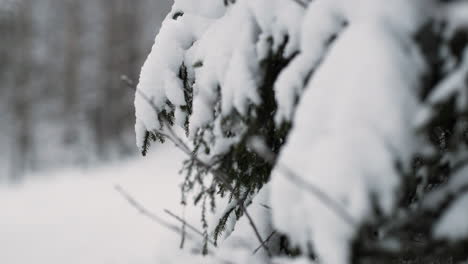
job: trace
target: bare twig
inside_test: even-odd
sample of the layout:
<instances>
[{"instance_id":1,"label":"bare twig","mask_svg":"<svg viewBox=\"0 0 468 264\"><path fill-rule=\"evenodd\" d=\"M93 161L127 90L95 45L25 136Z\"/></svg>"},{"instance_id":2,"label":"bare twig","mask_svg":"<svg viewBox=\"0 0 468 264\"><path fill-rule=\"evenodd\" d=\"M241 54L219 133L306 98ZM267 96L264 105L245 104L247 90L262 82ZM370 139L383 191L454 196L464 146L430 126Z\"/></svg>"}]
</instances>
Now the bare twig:
<instances>
[{"instance_id":1,"label":"bare twig","mask_svg":"<svg viewBox=\"0 0 468 264\"><path fill-rule=\"evenodd\" d=\"M168 209L164 209L164 212L177 220L183 224L191 230L196 233L203 237L205 237L204 236L203 232L202 232L196 228L192 225L187 222L183 219L170 211ZM215 242L210 239L207 241L212 244L212 245L216 247Z\"/></svg>"},{"instance_id":2,"label":"bare twig","mask_svg":"<svg viewBox=\"0 0 468 264\"><path fill-rule=\"evenodd\" d=\"M138 202L126 191L119 185L115 185L114 187L117 192L120 193L125 200L140 213L148 218L153 221L179 234L181 232L180 228L172 224L167 222L155 214L151 212L144 207Z\"/></svg>"},{"instance_id":3,"label":"bare twig","mask_svg":"<svg viewBox=\"0 0 468 264\"><path fill-rule=\"evenodd\" d=\"M276 230L275 232L274 230L266 239L266 240L262 242L262 244L257 247L253 252L253 254L256 254L260 248L262 248L263 245L268 243L271 238L277 234Z\"/></svg>"},{"instance_id":4,"label":"bare twig","mask_svg":"<svg viewBox=\"0 0 468 264\"><path fill-rule=\"evenodd\" d=\"M131 206L135 208L138 212L147 217L151 220L161 225L178 234L181 234L182 230L177 226L169 223L153 213L148 210L132 196L119 185L115 185L114 187L117 192L122 195L122 196ZM204 237L203 233L202 233L182 219L174 214L170 213L170 215L180 221L183 221L190 229L203 238ZM185 237L193 241L200 242L194 238L191 234L185 233ZM215 247L217 246L213 242L209 240L210 244L211 244ZM167 214L170 211L165 210ZM212 251L207 253L212 254Z\"/></svg>"},{"instance_id":5,"label":"bare twig","mask_svg":"<svg viewBox=\"0 0 468 264\"><path fill-rule=\"evenodd\" d=\"M265 204L262 203L258 204L266 209L271 210L271 207Z\"/></svg>"},{"instance_id":6,"label":"bare twig","mask_svg":"<svg viewBox=\"0 0 468 264\"><path fill-rule=\"evenodd\" d=\"M262 238L252 218L245 207L243 203L240 203L241 208L245 214L257 238L261 244L260 246L266 251L268 256L270 257L272 256L270 251L267 245L264 243Z\"/></svg>"},{"instance_id":7,"label":"bare twig","mask_svg":"<svg viewBox=\"0 0 468 264\"><path fill-rule=\"evenodd\" d=\"M180 248L183 249L185 241L185 239L187 223L185 220L185 213L186 207L184 203L183 208L183 215L181 219L182 221L183 219L182 224L182 235L180 244Z\"/></svg>"}]
</instances>

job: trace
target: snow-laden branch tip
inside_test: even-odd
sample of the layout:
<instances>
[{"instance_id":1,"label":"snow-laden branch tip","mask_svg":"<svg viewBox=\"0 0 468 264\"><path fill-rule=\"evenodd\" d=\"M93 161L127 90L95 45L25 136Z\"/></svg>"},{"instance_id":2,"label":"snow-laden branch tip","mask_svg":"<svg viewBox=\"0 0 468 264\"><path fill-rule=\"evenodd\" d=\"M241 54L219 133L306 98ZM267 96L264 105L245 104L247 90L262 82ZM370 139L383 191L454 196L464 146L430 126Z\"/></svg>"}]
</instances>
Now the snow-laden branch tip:
<instances>
[{"instance_id":1,"label":"snow-laden branch tip","mask_svg":"<svg viewBox=\"0 0 468 264\"><path fill-rule=\"evenodd\" d=\"M234 193L234 189L229 183L227 175L221 171L213 169L213 167L200 159L196 155L184 141L173 131L172 127L167 120L163 116L162 120L164 127L165 131L156 131L165 136L181 150L186 154L200 166L211 172L214 177L223 183L223 184L230 192ZM242 201L236 198L237 201L240 208L246 216L251 227L260 244L269 256L271 256L271 253L268 247L264 242L265 241L262 237L253 219ZM129 88L135 91L137 95L141 96L152 108L157 114L158 110L156 106L150 98L142 91L136 88L133 81L126 76L124 74L120 79L125 82Z\"/></svg>"}]
</instances>

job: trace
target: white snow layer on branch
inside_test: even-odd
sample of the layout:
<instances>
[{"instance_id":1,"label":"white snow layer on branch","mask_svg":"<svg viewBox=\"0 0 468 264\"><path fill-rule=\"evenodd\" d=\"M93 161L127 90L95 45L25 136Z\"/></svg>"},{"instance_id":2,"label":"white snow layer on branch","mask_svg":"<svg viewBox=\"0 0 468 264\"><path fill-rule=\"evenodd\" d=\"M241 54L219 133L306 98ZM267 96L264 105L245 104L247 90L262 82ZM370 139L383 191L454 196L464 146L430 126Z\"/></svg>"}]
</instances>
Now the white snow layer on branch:
<instances>
[{"instance_id":1,"label":"white snow layer on branch","mask_svg":"<svg viewBox=\"0 0 468 264\"><path fill-rule=\"evenodd\" d=\"M449 197L453 196L454 201L438 221L433 229L433 233L436 238L443 239L447 239L455 241L460 239L464 239L468 234L468 221L466 221L468 214L467 207L468 209L468 195L466 189L468 186L468 168L465 164L459 171L452 176L447 184L431 192L425 199L422 204L423 208L428 209L433 209L438 207Z\"/></svg>"},{"instance_id":2,"label":"white snow layer on branch","mask_svg":"<svg viewBox=\"0 0 468 264\"><path fill-rule=\"evenodd\" d=\"M431 4L421 5L422 0L405 2L401 1L392 1L358 0L353 1L345 0L315 0L310 3L302 23L300 38L300 53L291 63L286 69L282 71L275 85L276 99L277 97L279 107L276 117L276 122L289 121L292 117L296 100L303 90L305 82L309 76L317 67L324 56L332 38L336 37L343 28L345 23L352 23L356 21L362 21L377 16L391 25L393 24L408 31L412 31L416 29L416 25L421 24L421 16L416 12L429 12L431 8ZM397 16L400 18L399 20L391 19Z\"/></svg>"},{"instance_id":3,"label":"white snow layer on branch","mask_svg":"<svg viewBox=\"0 0 468 264\"><path fill-rule=\"evenodd\" d=\"M454 241L462 239L465 239L468 234L468 221L466 220L468 217L468 194L465 193L458 198L450 207L448 213L444 214L435 226L433 231L436 238L454 240Z\"/></svg>"},{"instance_id":4,"label":"white snow layer on branch","mask_svg":"<svg viewBox=\"0 0 468 264\"><path fill-rule=\"evenodd\" d=\"M216 118L228 115L234 110L241 114L245 114L249 104L261 104L258 92L259 79L261 75L259 63L266 55L270 49L268 41L272 40L272 49L276 50L288 35L288 42L285 48L285 55L293 54L299 47L299 31L303 8L289 0L257 0L253 1L241 0L225 8L222 1L206 0L202 1L176 0L171 12L164 21L151 52L142 68L138 89L150 98L159 111L167 108L166 101L169 100L175 107L175 123L184 126L186 114L181 111L180 107L186 104L184 96L184 87L182 81L178 76L180 67L183 63L187 68L189 77L193 82L193 113L190 118L190 127L191 135L195 134L199 128L211 122ZM161 125L152 106L143 98L137 95L135 99L137 144L141 149L145 132L160 129ZM219 96L221 96L221 113L215 113L215 105Z\"/></svg>"},{"instance_id":5,"label":"white snow layer on branch","mask_svg":"<svg viewBox=\"0 0 468 264\"><path fill-rule=\"evenodd\" d=\"M293 129L286 144L282 150L278 163L286 164L305 180L316 186L341 205L358 224L372 216L373 201L385 213L390 213L393 208L400 177L395 166L397 161L407 161L415 149L412 123L419 106L416 95L419 79L424 70L422 58L410 39L414 26L406 20L404 14L412 16L406 8L415 8L403 1L393 1L400 4L401 8L388 12L373 4L367 5L377 8L367 13L349 14L350 25L335 43L303 94L293 121ZM349 263L349 247L358 226L351 225L304 188L295 184L278 170L274 169L272 177L272 202L274 227L289 235L293 242L307 252L311 243L321 262L333 264ZM383 6L389 2L376 1Z\"/></svg>"},{"instance_id":6,"label":"white snow layer on branch","mask_svg":"<svg viewBox=\"0 0 468 264\"><path fill-rule=\"evenodd\" d=\"M429 103L434 104L442 103L447 100L451 97L457 95L456 99L457 105L457 110L461 112L462 111L467 108L467 93L466 95L467 85L465 79L468 74L468 49L465 49L464 53L461 59L461 63L459 67L454 71L437 86L431 94L429 98Z\"/></svg>"},{"instance_id":7,"label":"white snow layer on branch","mask_svg":"<svg viewBox=\"0 0 468 264\"><path fill-rule=\"evenodd\" d=\"M283 55L287 57L299 53L282 72L275 85L275 95L278 105L277 121L293 121L293 129L278 160L315 185L344 207L358 224L372 214L372 197L385 214L393 209L400 175L396 172L395 162L406 160L414 152L413 120L419 106L415 95L419 78L424 70L424 64L410 37L414 30L421 24L430 5L427 0L353 0L314 0L305 9L292 0L239 0L225 7L221 1L206 1L175 0L174 6L164 23L141 73L138 89L151 98L158 109L166 109L168 99L176 109L175 124L183 125L186 117L179 107L186 105L182 80L178 76L181 64L185 65L189 77L193 83L193 112L190 118L190 135L195 135L198 129L208 124L214 124L214 135L222 138L220 126L221 118L235 111L246 115L248 105L262 104L258 91L262 73L260 63L271 50L276 51L288 36L288 41ZM275 170L272 176L271 201L274 227L287 234L293 242L307 252L311 242L322 263L342 264L348 262L349 244L358 226L351 226L304 189L299 187ZM144 99L137 95L135 99L137 141L141 148L144 132L161 128L154 110ZM221 153L237 140L216 142L217 154ZM329 40L340 32L339 38L328 48ZM316 71L309 83L304 83L311 71ZM296 98L300 99L296 114L293 119ZM344 22L349 24L343 29Z\"/></svg>"}]
</instances>

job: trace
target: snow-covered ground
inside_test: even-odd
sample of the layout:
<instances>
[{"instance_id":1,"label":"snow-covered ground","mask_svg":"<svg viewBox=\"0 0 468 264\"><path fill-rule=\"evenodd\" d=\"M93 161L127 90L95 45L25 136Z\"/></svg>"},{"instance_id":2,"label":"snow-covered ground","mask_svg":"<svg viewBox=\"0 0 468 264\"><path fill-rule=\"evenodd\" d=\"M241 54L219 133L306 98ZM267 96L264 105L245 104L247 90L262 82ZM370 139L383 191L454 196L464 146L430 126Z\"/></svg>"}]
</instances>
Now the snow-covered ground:
<instances>
[{"instance_id":1,"label":"snow-covered ground","mask_svg":"<svg viewBox=\"0 0 468 264\"><path fill-rule=\"evenodd\" d=\"M114 185L119 184L147 208L159 216L177 225L177 221L164 214L163 209L170 209L173 213L181 214L179 185L181 177L178 173L183 155L173 148L164 147L147 157L115 163L102 168L79 170L58 171L44 175L35 175L37 179L15 187L0 187L0 264L121 264L174 263L174 255L182 255L179 250L180 236L160 226L138 212L115 190ZM194 214L191 223L198 224L198 215Z\"/></svg>"}]
</instances>

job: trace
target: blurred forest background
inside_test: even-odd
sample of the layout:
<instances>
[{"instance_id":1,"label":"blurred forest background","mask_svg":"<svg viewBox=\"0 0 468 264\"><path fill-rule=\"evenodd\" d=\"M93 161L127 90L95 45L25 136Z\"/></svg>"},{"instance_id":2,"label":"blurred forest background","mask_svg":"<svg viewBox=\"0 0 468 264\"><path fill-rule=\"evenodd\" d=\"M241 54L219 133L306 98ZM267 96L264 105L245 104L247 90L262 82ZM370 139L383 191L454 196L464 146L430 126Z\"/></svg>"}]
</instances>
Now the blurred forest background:
<instances>
[{"instance_id":1,"label":"blurred forest background","mask_svg":"<svg viewBox=\"0 0 468 264\"><path fill-rule=\"evenodd\" d=\"M120 75L126 75L137 81L140 68L150 50L160 24L171 5L172 0L0 0L0 183L21 181L27 172L70 166L91 166L99 162L114 160L137 153L134 141L134 93L121 82Z\"/></svg>"}]
</instances>

